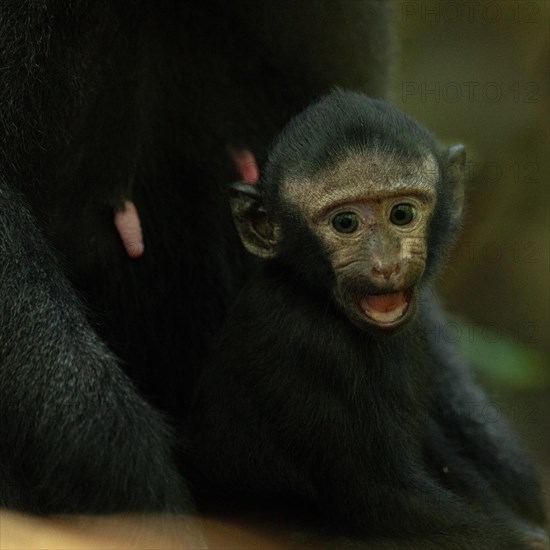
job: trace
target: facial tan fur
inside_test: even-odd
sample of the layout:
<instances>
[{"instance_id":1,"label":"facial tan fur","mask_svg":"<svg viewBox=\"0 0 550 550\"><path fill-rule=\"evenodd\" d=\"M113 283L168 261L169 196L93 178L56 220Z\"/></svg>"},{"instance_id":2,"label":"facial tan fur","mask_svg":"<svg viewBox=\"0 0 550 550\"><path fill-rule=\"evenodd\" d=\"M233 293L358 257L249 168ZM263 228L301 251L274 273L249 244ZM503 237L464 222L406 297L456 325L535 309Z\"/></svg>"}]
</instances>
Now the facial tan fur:
<instances>
[{"instance_id":1,"label":"facial tan fur","mask_svg":"<svg viewBox=\"0 0 550 550\"><path fill-rule=\"evenodd\" d=\"M430 154L417 163L408 163L377 150L364 153L354 152L328 170L316 175L315 179L288 180L283 183L283 198L302 212L328 251L334 270L340 276L372 280L373 269L395 264L395 274L382 283L390 288L401 288L420 278L425 266L427 230L434 204L436 186L440 175L436 159ZM354 212L361 221L360 228L352 234L338 233L332 225L333 216L341 212ZM389 221L392 207L403 203L414 206L416 214L412 223L402 226L394 225Z\"/></svg>"}]
</instances>

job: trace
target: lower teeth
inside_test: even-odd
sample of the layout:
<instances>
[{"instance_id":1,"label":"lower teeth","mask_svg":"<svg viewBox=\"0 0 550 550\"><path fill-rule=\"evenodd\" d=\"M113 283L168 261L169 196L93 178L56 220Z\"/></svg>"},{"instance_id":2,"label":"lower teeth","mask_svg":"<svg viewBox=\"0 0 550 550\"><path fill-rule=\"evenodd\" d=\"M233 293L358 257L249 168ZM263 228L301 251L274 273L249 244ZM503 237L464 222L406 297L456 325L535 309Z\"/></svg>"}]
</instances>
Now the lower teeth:
<instances>
[{"instance_id":1,"label":"lower teeth","mask_svg":"<svg viewBox=\"0 0 550 550\"><path fill-rule=\"evenodd\" d=\"M363 313L372 319L377 322L384 323L388 323L392 322L396 320L402 316L408 304L407 303L403 303L396 308L390 311L386 312L382 312L371 310L365 310Z\"/></svg>"}]
</instances>

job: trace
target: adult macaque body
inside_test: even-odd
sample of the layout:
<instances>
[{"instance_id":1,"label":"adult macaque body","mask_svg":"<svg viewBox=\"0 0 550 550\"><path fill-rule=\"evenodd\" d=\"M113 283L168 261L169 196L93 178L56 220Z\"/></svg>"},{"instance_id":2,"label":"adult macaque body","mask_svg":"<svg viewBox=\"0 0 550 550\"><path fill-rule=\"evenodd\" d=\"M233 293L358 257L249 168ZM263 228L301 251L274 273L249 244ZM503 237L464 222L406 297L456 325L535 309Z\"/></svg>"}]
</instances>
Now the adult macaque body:
<instances>
[{"instance_id":1,"label":"adult macaque body","mask_svg":"<svg viewBox=\"0 0 550 550\"><path fill-rule=\"evenodd\" d=\"M226 149L232 145L245 181L256 178L244 148L260 159L288 119L336 83L382 98L390 90L395 38L391 1L293 0L284 7L277 0L210 2L201 0L65 2L51 0L0 3L0 499L0 508L40 514L132 512L192 512L192 498L186 488L186 472L178 469L177 446L197 374L235 296L248 276L248 261L232 225L231 214L224 194L226 183L236 176Z\"/></svg>"},{"instance_id":2,"label":"adult macaque body","mask_svg":"<svg viewBox=\"0 0 550 550\"><path fill-rule=\"evenodd\" d=\"M436 325L446 322L434 299L430 286L441 259L457 233L462 213L464 152L461 145L444 151L428 131L387 104L358 94L336 91L294 118L275 143L257 185L237 184L232 189L232 211L241 239L251 253L267 260L240 296L227 321L219 346L201 377L191 410L189 466L194 475L216 492L254 499L286 499L316 510L343 533L369 538L369 548L394 548L401 539L407 548L545 548L546 538L537 526L544 522L538 482L530 464L500 424L488 425L471 413L471 403L483 404L486 398L471 379L455 348L434 338Z\"/></svg>"}]
</instances>

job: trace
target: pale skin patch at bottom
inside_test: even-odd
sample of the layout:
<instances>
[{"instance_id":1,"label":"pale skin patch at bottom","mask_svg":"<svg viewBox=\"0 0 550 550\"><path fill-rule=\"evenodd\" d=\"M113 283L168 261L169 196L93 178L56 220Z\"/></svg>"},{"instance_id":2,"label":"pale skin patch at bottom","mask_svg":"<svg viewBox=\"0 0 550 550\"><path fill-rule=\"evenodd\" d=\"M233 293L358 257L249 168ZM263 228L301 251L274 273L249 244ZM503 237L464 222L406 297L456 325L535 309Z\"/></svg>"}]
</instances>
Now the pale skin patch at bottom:
<instances>
[{"instance_id":1,"label":"pale skin patch at bottom","mask_svg":"<svg viewBox=\"0 0 550 550\"><path fill-rule=\"evenodd\" d=\"M119 211L115 211L114 218L114 223L127 253L130 258L138 258L144 254L144 245L141 225L137 209L132 201L125 201L123 209Z\"/></svg>"}]
</instances>

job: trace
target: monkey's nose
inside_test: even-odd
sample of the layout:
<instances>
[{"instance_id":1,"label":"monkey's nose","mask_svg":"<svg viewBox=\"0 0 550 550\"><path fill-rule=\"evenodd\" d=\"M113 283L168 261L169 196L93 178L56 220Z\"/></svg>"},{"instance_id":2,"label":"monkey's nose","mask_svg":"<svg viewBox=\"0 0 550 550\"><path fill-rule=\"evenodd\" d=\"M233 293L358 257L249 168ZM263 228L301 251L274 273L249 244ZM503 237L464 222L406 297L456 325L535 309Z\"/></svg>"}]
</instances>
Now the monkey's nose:
<instances>
[{"instance_id":1,"label":"monkey's nose","mask_svg":"<svg viewBox=\"0 0 550 550\"><path fill-rule=\"evenodd\" d=\"M392 274L398 274L400 271L400 266L398 263L393 265L383 264L378 264L372 268L371 272L374 278L383 278L389 280Z\"/></svg>"}]
</instances>

